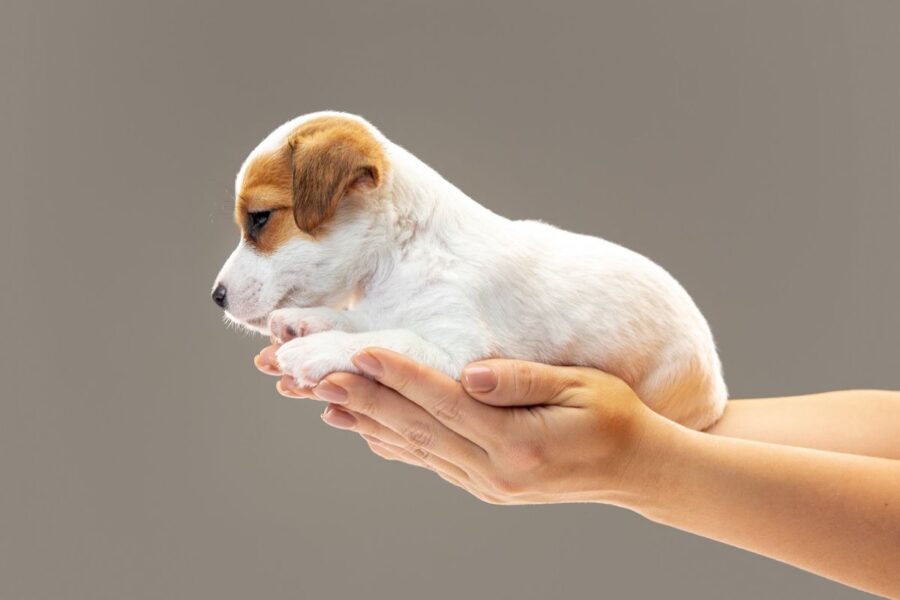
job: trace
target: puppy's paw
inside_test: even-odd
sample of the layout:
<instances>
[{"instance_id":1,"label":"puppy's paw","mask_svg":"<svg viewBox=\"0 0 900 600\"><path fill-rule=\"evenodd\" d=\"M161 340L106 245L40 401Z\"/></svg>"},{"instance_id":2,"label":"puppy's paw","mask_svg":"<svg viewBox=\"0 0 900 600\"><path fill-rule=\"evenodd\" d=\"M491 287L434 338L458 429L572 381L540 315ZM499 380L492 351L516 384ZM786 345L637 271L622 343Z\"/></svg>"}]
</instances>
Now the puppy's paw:
<instances>
[{"instance_id":1,"label":"puppy's paw","mask_svg":"<svg viewBox=\"0 0 900 600\"><path fill-rule=\"evenodd\" d=\"M310 335L335 329L337 324L328 315L331 309L307 308L286 308L273 311L269 318L268 323L269 333L283 343L296 338L300 338Z\"/></svg>"},{"instance_id":2,"label":"puppy's paw","mask_svg":"<svg viewBox=\"0 0 900 600\"><path fill-rule=\"evenodd\" d=\"M353 343L353 335L345 332L337 331L329 331L305 337L297 337L283 344L276 352L276 359L283 373L293 376L299 386L310 388L315 386L328 374L339 371L359 373L350 360L357 348Z\"/></svg>"}]
</instances>

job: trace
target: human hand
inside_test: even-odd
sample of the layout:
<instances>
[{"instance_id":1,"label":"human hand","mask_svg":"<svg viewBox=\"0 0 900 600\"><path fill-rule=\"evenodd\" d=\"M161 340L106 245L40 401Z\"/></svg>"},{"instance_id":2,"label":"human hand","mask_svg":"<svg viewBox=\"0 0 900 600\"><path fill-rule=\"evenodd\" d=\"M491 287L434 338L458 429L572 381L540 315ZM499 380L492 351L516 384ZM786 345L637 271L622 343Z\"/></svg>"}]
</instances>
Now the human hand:
<instances>
[{"instance_id":1,"label":"human hand","mask_svg":"<svg viewBox=\"0 0 900 600\"><path fill-rule=\"evenodd\" d=\"M322 420L335 427L360 433L377 456L431 469L441 477L489 503L506 504L600 501L623 504L627 498L646 490L641 474L647 462L658 459L657 444L643 444L648 435L657 441L676 426L649 410L626 384L617 378L592 368L558 367L512 360L489 360L471 364L464 370L461 383L389 350L370 348L353 356L354 365L373 379L347 373L332 373L313 389L298 388L292 378L283 376L278 385L279 392L290 397L313 397L329 402ZM274 355L276 347L268 347L254 360L263 373L280 374Z\"/></svg>"},{"instance_id":2,"label":"human hand","mask_svg":"<svg viewBox=\"0 0 900 600\"><path fill-rule=\"evenodd\" d=\"M900 502L900 461L736 439L686 429L650 411L622 381L599 371L504 360L481 361L464 369L461 384L427 367L384 349L370 348L354 356L354 364L376 381L346 373L333 373L312 390L296 389L291 378L282 377L278 391L292 397L316 397L330 402L323 416L326 423L362 434L375 454L431 469L445 479L489 503L510 504L597 501L628 507L652 520L765 555L874 593L900 598L900 581L897 577ZM272 346L255 359L258 367L269 374L279 374Z\"/></svg>"}]
</instances>

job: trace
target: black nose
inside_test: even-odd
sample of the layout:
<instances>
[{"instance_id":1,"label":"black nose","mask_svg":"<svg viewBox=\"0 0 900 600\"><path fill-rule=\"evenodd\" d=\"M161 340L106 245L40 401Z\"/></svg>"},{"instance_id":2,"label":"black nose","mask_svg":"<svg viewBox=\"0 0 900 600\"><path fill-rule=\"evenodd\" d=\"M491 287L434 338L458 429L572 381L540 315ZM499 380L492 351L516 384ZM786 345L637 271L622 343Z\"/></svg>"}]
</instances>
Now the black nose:
<instances>
[{"instance_id":1,"label":"black nose","mask_svg":"<svg viewBox=\"0 0 900 600\"><path fill-rule=\"evenodd\" d=\"M222 284L218 284L215 288L212 293L212 298L216 305L224 309L227 303L226 298L227 293L225 288Z\"/></svg>"}]
</instances>

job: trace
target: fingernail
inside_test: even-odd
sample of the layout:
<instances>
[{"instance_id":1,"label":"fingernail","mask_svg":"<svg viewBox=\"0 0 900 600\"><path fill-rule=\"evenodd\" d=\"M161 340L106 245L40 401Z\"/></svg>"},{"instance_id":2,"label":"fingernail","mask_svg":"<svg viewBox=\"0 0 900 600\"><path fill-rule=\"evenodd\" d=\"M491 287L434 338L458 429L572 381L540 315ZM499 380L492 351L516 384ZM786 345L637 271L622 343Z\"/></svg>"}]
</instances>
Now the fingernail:
<instances>
[{"instance_id":1,"label":"fingernail","mask_svg":"<svg viewBox=\"0 0 900 600\"><path fill-rule=\"evenodd\" d=\"M264 362L261 356L257 355L254 359L254 365L261 371L268 374L277 374L280 372L275 368L269 363Z\"/></svg>"},{"instance_id":2,"label":"fingernail","mask_svg":"<svg viewBox=\"0 0 900 600\"><path fill-rule=\"evenodd\" d=\"M268 366L277 366L277 361L274 350L270 347L264 349L255 356L254 361L257 365Z\"/></svg>"},{"instance_id":3,"label":"fingernail","mask_svg":"<svg viewBox=\"0 0 900 600\"><path fill-rule=\"evenodd\" d=\"M320 399L335 404L346 404L348 400L346 390L326 380L323 380L312 390L315 396Z\"/></svg>"},{"instance_id":4,"label":"fingernail","mask_svg":"<svg viewBox=\"0 0 900 600\"><path fill-rule=\"evenodd\" d=\"M462 375L462 383L467 390L474 392L487 392L493 390L497 384L497 376L491 368L484 366L471 366L464 369Z\"/></svg>"},{"instance_id":5,"label":"fingernail","mask_svg":"<svg viewBox=\"0 0 900 600\"><path fill-rule=\"evenodd\" d=\"M282 376L280 380L276 384L277 389L280 394L294 397L303 396L303 390L297 386L295 380L289 376Z\"/></svg>"},{"instance_id":6,"label":"fingernail","mask_svg":"<svg viewBox=\"0 0 900 600\"><path fill-rule=\"evenodd\" d=\"M321 418L326 423L336 428L343 429L350 429L356 425L357 420L353 415L330 404L329 405L322 414Z\"/></svg>"},{"instance_id":7,"label":"fingernail","mask_svg":"<svg viewBox=\"0 0 900 600\"><path fill-rule=\"evenodd\" d=\"M366 351L361 351L352 356L352 362L362 371L366 374L376 378L380 377L383 373L383 369L380 362L376 358Z\"/></svg>"}]
</instances>

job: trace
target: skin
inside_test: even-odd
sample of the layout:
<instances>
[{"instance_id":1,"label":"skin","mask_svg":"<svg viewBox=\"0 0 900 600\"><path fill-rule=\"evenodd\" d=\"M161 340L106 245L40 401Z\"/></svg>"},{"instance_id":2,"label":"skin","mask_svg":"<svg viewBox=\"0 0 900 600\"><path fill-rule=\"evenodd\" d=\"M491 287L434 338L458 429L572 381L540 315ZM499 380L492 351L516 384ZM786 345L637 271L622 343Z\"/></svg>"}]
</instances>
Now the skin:
<instances>
[{"instance_id":1,"label":"skin","mask_svg":"<svg viewBox=\"0 0 900 600\"><path fill-rule=\"evenodd\" d=\"M287 376L278 381L278 391L286 396L315 398L329 402L322 417L329 425L361 434L375 455L429 469L478 498L494 504L602 502L633 510L654 521L755 552L867 591L892 597L900 596L900 442L900 392L859 391L833 392L808 396L730 402L722 419L707 432L691 431L649 410L623 381L598 370L503 360L484 361L467 366L460 382L390 351L371 347L354 356L354 364L370 378L344 373L331 374L313 390L297 388ZM256 366L268 374L280 375L271 345L255 358Z\"/></svg>"}]
</instances>

